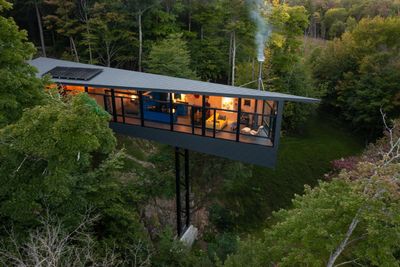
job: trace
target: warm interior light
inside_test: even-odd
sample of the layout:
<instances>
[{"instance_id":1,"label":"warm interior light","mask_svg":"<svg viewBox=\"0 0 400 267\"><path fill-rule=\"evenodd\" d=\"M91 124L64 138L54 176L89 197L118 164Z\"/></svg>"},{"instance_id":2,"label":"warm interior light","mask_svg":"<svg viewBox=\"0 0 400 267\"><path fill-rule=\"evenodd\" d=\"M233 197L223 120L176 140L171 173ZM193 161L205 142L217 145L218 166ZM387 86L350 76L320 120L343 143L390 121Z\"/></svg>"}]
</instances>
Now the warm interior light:
<instances>
[{"instance_id":1,"label":"warm interior light","mask_svg":"<svg viewBox=\"0 0 400 267\"><path fill-rule=\"evenodd\" d=\"M173 93L173 101L174 103L178 101L182 102L186 102L186 95L184 94L177 94ZM179 97L176 96L178 95Z\"/></svg>"},{"instance_id":2,"label":"warm interior light","mask_svg":"<svg viewBox=\"0 0 400 267\"><path fill-rule=\"evenodd\" d=\"M131 95L131 100L133 101L137 99L139 97L136 95Z\"/></svg>"},{"instance_id":3,"label":"warm interior light","mask_svg":"<svg viewBox=\"0 0 400 267\"><path fill-rule=\"evenodd\" d=\"M66 85L65 88L66 90L73 91L84 92L85 90L83 86L82 86Z\"/></svg>"},{"instance_id":4,"label":"warm interior light","mask_svg":"<svg viewBox=\"0 0 400 267\"><path fill-rule=\"evenodd\" d=\"M222 107L223 109L232 110L234 109L234 98L224 97L222 97Z\"/></svg>"}]
</instances>

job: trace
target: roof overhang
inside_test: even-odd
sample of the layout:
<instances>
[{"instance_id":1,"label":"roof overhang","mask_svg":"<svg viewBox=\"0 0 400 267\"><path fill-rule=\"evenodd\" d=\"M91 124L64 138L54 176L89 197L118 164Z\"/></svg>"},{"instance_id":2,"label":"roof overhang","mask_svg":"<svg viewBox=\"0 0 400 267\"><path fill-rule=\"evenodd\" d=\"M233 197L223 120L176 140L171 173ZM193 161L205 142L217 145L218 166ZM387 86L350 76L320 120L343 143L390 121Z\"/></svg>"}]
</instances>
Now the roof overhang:
<instances>
[{"instance_id":1,"label":"roof overhang","mask_svg":"<svg viewBox=\"0 0 400 267\"><path fill-rule=\"evenodd\" d=\"M56 67L91 68L98 69L102 69L102 72L93 78L87 81L64 79L51 79L56 83L71 85L77 85L93 87L99 87L136 90L146 90L162 92L170 92L188 94L213 95L232 97L263 99L281 101L289 101L309 103L319 103L319 99L305 97L266 91L261 91L253 89L225 85L166 76L132 71L74 62L49 58L40 57L27 62L38 70L37 76L41 77L50 70Z\"/></svg>"}]
</instances>

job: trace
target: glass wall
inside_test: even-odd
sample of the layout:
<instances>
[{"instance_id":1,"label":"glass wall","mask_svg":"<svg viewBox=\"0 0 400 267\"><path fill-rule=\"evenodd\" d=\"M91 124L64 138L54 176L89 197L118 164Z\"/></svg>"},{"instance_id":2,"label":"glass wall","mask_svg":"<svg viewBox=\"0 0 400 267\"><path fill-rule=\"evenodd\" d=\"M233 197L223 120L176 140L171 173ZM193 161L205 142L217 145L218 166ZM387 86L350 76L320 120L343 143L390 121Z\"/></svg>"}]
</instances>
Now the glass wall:
<instances>
[{"instance_id":1,"label":"glass wall","mask_svg":"<svg viewBox=\"0 0 400 267\"><path fill-rule=\"evenodd\" d=\"M172 93L119 89L100 88L77 86L62 86L66 93L71 94L86 92L101 106L112 115L112 120L120 123L136 125L203 136L207 137L261 145L273 146L277 105L276 101L201 95Z\"/></svg>"},{"instance_id":2,"label":"glass wall","mask_svg":"<svg viewBox=\"0 0 400 267\"><path fill-rule=\"evenodd\" d=\"M239 124L240 132L239 141L241 142L271 145L273 145L273 137L275 125L276 113L276 103L277 102L273 101L250 99L242 99L240 117Z\"/></svg>"}]
</instances>

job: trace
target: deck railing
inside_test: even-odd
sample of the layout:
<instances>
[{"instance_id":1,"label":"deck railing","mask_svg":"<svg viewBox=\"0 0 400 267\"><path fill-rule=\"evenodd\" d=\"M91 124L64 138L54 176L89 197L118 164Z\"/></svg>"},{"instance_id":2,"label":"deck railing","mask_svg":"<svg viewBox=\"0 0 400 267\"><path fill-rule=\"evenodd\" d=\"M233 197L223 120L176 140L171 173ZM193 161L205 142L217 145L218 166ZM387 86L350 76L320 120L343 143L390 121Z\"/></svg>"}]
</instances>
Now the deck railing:
<instances>
[{"instance_id":1,"label":"deck railing","mask_svg":"<svg viewBox=\"0 0 400 267\"><path fill-rule=\"evenodd\" d=\"M98 93L86 90L89 96L93 97L97 102L101 106L111 115L114 122L141 126L207 137L267 146L273 146L276 121L276 109L267 102L269 109L269 114L265 114L265 101L263 101L263 109L262 113L241 111L241 98L238 99L238 110L231 110L220 108L205 106L205 96L203 96L203 104L200 106L182 102L173 102L171 93L167 100L162 100L152 99L142 91L134 92L130 92L107 89L102 93Z\"/></svg>"}]
</instances>

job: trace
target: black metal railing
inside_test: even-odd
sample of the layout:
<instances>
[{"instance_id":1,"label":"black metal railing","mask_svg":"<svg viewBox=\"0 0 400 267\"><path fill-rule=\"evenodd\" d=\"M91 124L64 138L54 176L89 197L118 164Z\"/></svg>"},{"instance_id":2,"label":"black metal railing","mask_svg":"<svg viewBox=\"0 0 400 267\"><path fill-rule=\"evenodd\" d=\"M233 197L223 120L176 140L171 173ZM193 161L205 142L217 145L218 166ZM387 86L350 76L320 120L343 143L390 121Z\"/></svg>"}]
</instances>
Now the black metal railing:
<instances>
[{"instance_id":1,"label":"black metal railing","mask_svg":"<svg viewBox=\"0 0 400 267\"><path fill-rule=\"evenodd\" d=\"M191 134L214 138L268 146L273 146L276 121L276 109L267 102L263 100L263 113L251 112L242 111L242 100L238 98L238 110L232 110L206 106L204 101L201 106L182 102L174 102L170 93L168 100L162 100L152 99L141 91L131 93L124 91L114 90L104 90L104 93L99 93L92 90L87 90L88 95L94 98L105 110L111 114L114 122L141 126ZM265 102L268 106L269 114L264 114L265 110Z\"/></svg>"}]
</instances>

